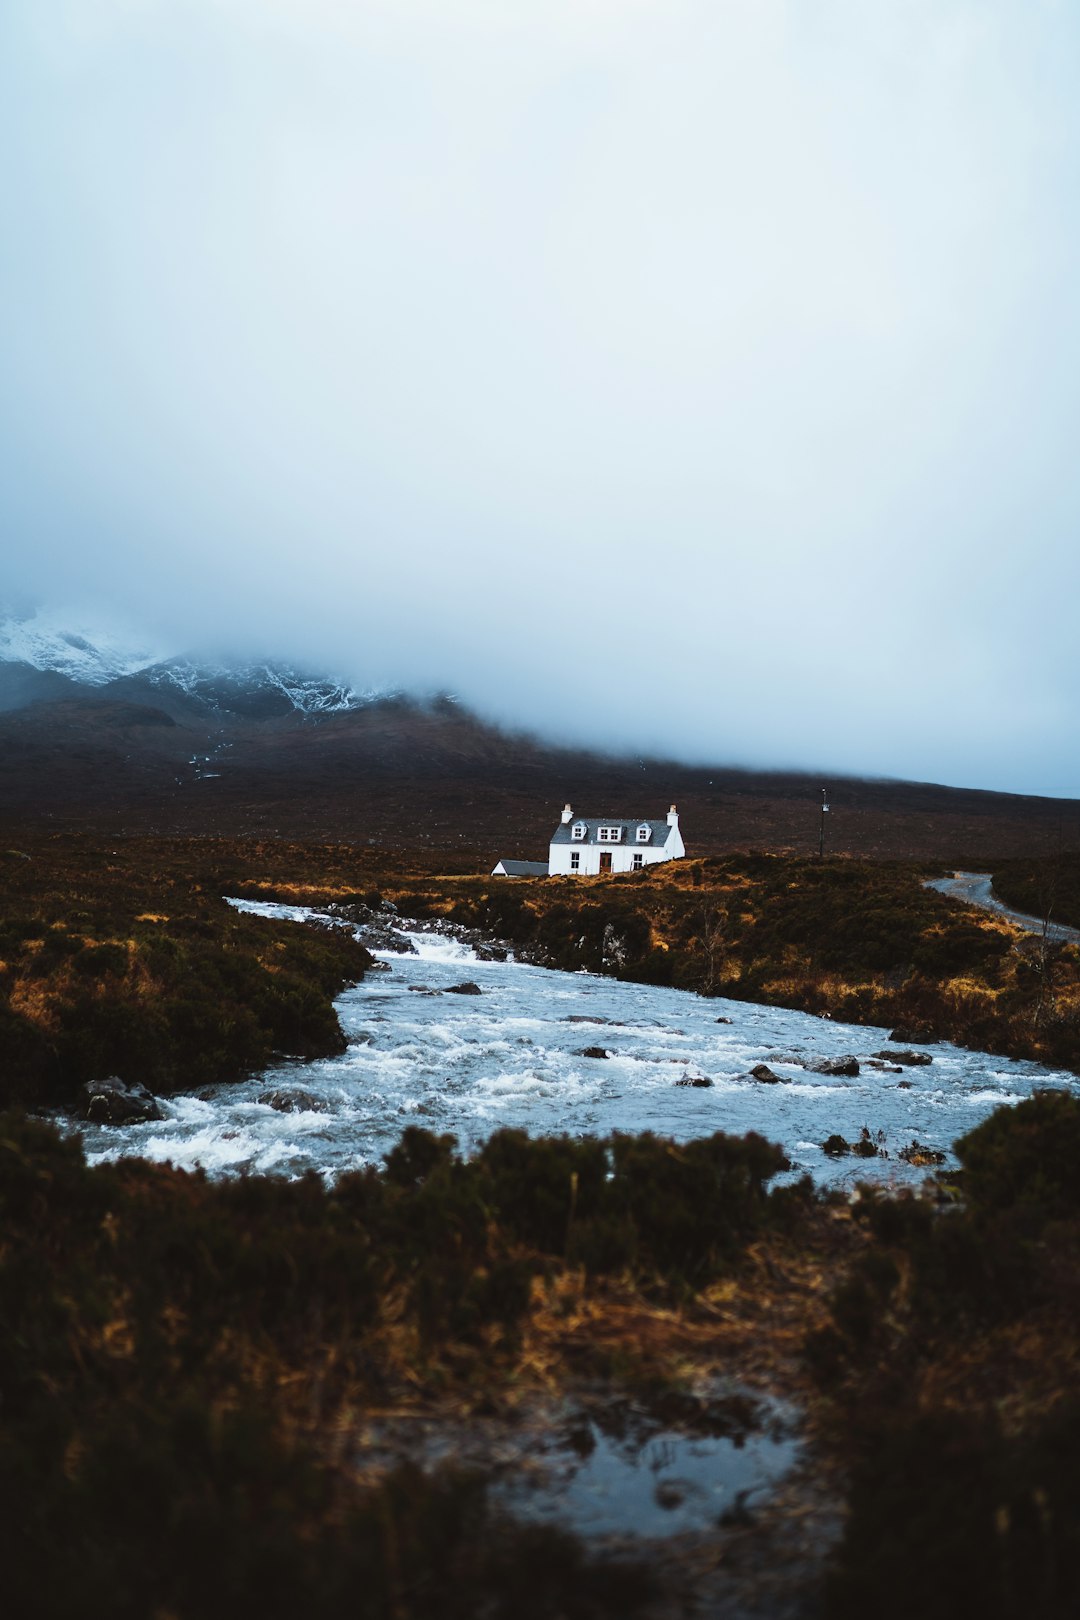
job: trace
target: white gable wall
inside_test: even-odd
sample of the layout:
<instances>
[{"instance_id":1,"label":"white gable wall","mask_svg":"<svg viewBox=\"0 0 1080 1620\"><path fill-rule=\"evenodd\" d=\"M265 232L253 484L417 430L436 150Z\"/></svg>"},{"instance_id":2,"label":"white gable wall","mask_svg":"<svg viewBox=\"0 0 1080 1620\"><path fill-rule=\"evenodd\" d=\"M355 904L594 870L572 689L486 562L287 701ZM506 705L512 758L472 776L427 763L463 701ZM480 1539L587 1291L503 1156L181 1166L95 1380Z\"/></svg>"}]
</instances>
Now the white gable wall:
<instances>
[{"instance_id":1,"label":"white gable wall","mask_svg":"<svg viewBox=\"0 0 1080 1620\"><path fill-rule=\"evenodd\" d=\"M551 844L549 852L549 872L554 875L598 875L600 871L600 858L602 853L610 853L612 873L627 872L634 869L634 853L642 855L642 866L675 858L669 842L658 847L654 839L647 845L628 840L618 844ZM574 868L571 859L573 854L580 855L580 865Z\"/></svg>"},{"instance_id":2,"label":"white gable wall","mask_svg":"<svg viewBox=\"0 0 1080 1620\"><path fill-rule=\"evenodd\" d=\"M642 855L642 866L684 857L685 848L676 818L665 830L666 837L657 833L646 843L638 843L636 836L636 825L631 824L621 843L595 843L591 839L577 843L552 843L549 847L549 875L599 875L601 854L610 853L612 874L634 871L634 855ZM576 854L579 858L578 866L573 865L572 858ZM595 822L590 827L590 834L595 830Z\"/></svg>"}]
</instances>

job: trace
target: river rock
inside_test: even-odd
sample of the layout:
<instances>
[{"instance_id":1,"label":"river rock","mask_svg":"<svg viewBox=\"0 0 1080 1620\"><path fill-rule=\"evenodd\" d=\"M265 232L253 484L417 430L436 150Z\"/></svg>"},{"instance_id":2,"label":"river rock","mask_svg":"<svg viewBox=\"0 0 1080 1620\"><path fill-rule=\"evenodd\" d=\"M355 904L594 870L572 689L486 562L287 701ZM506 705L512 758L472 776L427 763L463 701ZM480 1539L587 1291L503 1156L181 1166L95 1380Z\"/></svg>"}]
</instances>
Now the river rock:
<instances>
[{"instance_id":1,"label":"river rock","mask_svg":"<svg viewBox=\"0 0 1080 1620\"><path fill-rule=\"evenodd\" d=\"M675 1081L675 1085L681 1087L708 1088L713 1086L713 1082L711 1078L704 1076L690 1076L689 1075L680 1078Z\"/></svg>"},{"instance_id":2,"label":"river rock","mask_svg":"<svg viewBox=\"0 0 1080 1620\"><path fill-rule=\"evenodd\" d=\"M734 1022L730 1017L720 1016L715 1019L716 1024L729 1025Z\"/></svg>"},{"instance_id":3,"label":"river rock","mask_svg":"<svg viewBox=\"0 0 1080 1620\"><path fill-rule=\"evenodd\" d=\"M916 1052L912 1050L893 1050L885 1049L873 1055L880 1060L903 1066L926 1066L933 1062L932 1056L927 1053Z\"/></svg>"},{"instance_id":4,"label":"river rock","mask_svg":"<svg viewBox=\"0 0 1080 1620\"><path fill-rule=\"evenodd\" d=\"M299 1112L312 1112L323 1113L328 1112L329 1106L325 1100L303 1090L276 1089L258 1094L257 1101L282 1113Z\"/></svg>"},{"instance_id":5,"label":"river rock","mask_svg":"<svg viewBox=\"0 0 1080 1620\"><path fill-rule=\"evenodd\" d=\"M838 1157L848 1154L852 1151L851 1146L842 1135L835 1133L828 1137L822 1145L823 1152L830 1157Z\"/></svg>"},{"instance_id":6,"label":"river rock","mask_svg":"<svg viewBox=\"0 0 1080 1620\"><path fill-rule=\"evenodd\" d=\"M119 1077L111 1076L101 1081L87 1083L83 1088L84 1110L86 1118L97 1123L124 1125L163 1120L165 1116L153 1094L141 1083L125 1084Z\"/></svg>"},{"instance_id":7,"label":"river rock","mask_svg":"<svg viewBox=\"0 0 1080 1620\"><path fill-rule=\"evenodd\" d=\"M470 980L459 984L446 987L447 992L462 995L478 996L482 994L480 986Z\"/></svg>"},{"instance_id":8,"label":"river rock","mask_svg":"<svg viewBox=\"0 0 1080 1620\"><path fill-rule=\"evenodd\" d=\"M926 1026L908 1025L901 1025L890 1032L889 1037L890 1041L905 1045L933 1044L936 1037Z\"/></svg>"},{"instance_id":9,"label":"river rock","mask_svg":"<svg viewBox=\"0 0 1080 1620\"><path fill-rule=\"evenodd\" d=\"M361 927L360 934L361 943L371 951L382 950L403 955L418 955L416 944L394 927L373 923Z\"/></svg>"},{"instance_id":10,"label":"river rock","mask_svg":"<svg viewBox=\"0 0 1080 1620\"><path fill-rule=\"evenodd\" d=\"M898 1156L903 1161L914 1166L922 1166L939 1165L945 1163L946 1157L945 1153L920 1144L914 1139L910 1145L900 1150Z\"/></svg>"},{"instance_id":11,"label":"river rock","mask_svg":"<svg viewBox=\"0 0 1080 1620\"><path fill-rule=\"evenodd\" d=\"M898 1074L902 1072L902 1068L886 1062L878 1058L871 1058L864 1061L867 1067L872 1068L882 1072Z\"/></svg>"},{"instance_id":12,"label":"river rock","mask_svg":"<svg viewBox=\"0 0 1080 1620\"><path fill-rule=\"evenodd\" d=\"M859 1061L852 1054L838 1057L827 1057L813 1061L805 1065L809 1071L829 1076L855 1077L860 1073Z\"/></svg>"},{"instance_id":13,"label":"river rock","mask_svg":"<svg viewBox=\"0 0 1080 1620\"><path fill-rule=\"evenodd\" d=\"M594 1059L607 1059L610 1055L606 1049L596 1046L591 1046L580 1050L578 1055Z\"/></svg>"},{"instance_id":14,"label":"river rock","mask_svg":"<svg viewBox=\"0 0 1080 1620\"><path fill-rule=\"evenodd\" d=\"M757 1064L750 1071L750 1077L761 1083L772 1084L785 1084L791 1082L773 1072L766 1064Z\"/></svg>"}]
</instances>

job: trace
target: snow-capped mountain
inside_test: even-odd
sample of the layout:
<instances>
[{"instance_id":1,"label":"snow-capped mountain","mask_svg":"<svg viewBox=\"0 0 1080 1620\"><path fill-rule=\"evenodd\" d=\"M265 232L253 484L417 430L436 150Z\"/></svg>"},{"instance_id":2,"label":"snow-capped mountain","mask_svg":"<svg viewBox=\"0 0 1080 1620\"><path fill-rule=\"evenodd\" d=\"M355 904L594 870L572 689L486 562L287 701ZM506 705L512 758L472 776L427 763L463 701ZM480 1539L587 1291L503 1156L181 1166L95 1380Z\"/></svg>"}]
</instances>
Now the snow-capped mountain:
<instances>
[{"instance_id":1,"label":"snow-capped mountain","mask_svg":"<svg viewBox=\"0 0 1080 1620\"><path fill-rule=\"evenodd\" d=\"M142 669L141 679L162 690L178 690L198 706L253 715L294 712L310 715L340 712L361 707L382 695L376 690L359 691L346 682L286 665L262 661L237 664L195 662L188 658L173 658Z\"/></svg>"},{"instance_id":2,"label":"snow-capped mountain","mask_svg":"<svg viewBox=\"0 0 1080 1620\"><path fill-rule=\"evenodd\" d=\"M29 614L10 614L0 617L0 662L25 665L42 672L52 672L87 686L102 686L113 680L135 674L162 659L162 650L135 646L98 626L92 627L40 608Z\"/></svg>"},{"instance_id":3,"label":"snow-capped mountain","mask_svg":"<svg viewBox=\"0 0 1080 1620\"><path fill-rule=\"evenodd\" d=\"M359 690L335 676L268 661L210 661L175 655L44 609L33 612L0 617L0 677L6 677L7 701L0 701L0 707L14 707L38 697L56 697L73 686L93 689L98 696L159 701L167 706L178 701L201 714L236 714L259 720L290 714L326 715L360 708L386 694L373 690Z\"/></svg>"}]
</instances>

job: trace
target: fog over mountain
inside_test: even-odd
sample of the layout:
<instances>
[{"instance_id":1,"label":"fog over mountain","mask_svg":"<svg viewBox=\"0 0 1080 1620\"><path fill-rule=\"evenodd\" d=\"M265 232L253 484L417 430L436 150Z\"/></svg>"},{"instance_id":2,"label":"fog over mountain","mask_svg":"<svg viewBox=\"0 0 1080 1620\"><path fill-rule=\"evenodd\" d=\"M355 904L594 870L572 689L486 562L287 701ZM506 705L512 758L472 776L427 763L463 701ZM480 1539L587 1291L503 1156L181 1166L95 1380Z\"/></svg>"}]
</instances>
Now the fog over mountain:
<instances>
[{"instance_id":1,"label":"fog over mountain","mask_svg":"<svg viewBox=\"0 0 1080 1620\"><path fill-rule=\"evenodd\" d=\"M451 690L484 715L603 748L1080 796L1079 485L1072 441L1079 405L1080 16L1050 0L769 0L514 0L56 0L0 9L0 192L6 239L0 263L0 595L23 625L60 627L125 660L267 661L356 690Z\"/></svg>"}]
</instances>

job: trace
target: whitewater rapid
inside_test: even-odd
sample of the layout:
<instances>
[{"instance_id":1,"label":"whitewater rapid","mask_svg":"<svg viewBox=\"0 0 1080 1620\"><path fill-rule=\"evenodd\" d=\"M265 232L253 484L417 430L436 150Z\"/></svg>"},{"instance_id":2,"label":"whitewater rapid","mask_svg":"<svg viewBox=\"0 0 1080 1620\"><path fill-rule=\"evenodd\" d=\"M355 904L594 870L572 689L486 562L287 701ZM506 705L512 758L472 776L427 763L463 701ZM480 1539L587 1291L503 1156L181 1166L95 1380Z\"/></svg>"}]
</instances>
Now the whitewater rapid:
<instances>
[{"instance_id":1,"label":"whitewater rapid","mask_svg":"<svg viewBox=\"0 0 1080 1620\"><path fill-rule=\"evenodd\" d=\"M335 1003L349 1047L341 1056L309 1062L287 1061L245 1081L161 1099L165 1120L127 1127L81 1125L90 1162L137 1156L215 1175L268 1171L294 1177L313 1170L325 1177L379 1163L409 1124L452 1134L468 1149L504 1125L535 1134L599 1135L650 1130L682 1140L711 1133L756 1131L785 1147L796 1175L808 1172L818 1181L919 1180L927 1173L898 1161L897 1152L914 1140L950 1155L952 1142L1002 1104L1015 1103L1041 1086L1080 1090L1074 1075L944 1044L921 1047L933 1063L894 1074L865 1067L851 1079L815 1075L802 1064L852 1053L862 1061L888 1045L887 1030L840 1024L807 1014L516 963L479 961L469 946L401 923L417 954L376 953L382 966ZM865 1125L889 1157L829 1159L821 1145L835 1132L854 1142ZM306 908L236 901L243 911L301 922L320 915ZM763 1084L747 1077L752 1067L765 1062L785 1084ZM452 992L464 980L479 986L480 995ZM287 1112L263 1099L272 1094L294 1105ZM606 1058L583 1056L585 1048L604 1048ZM708 1088L676 1082L708 1077Z\"/></svg>"}]
</instances>

